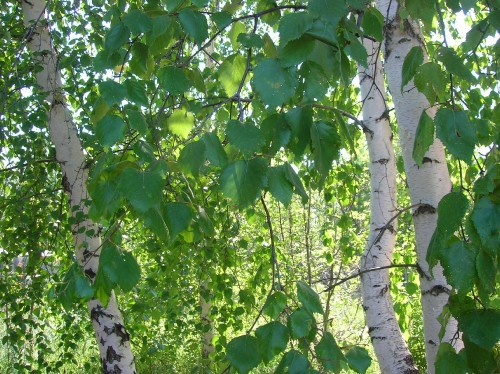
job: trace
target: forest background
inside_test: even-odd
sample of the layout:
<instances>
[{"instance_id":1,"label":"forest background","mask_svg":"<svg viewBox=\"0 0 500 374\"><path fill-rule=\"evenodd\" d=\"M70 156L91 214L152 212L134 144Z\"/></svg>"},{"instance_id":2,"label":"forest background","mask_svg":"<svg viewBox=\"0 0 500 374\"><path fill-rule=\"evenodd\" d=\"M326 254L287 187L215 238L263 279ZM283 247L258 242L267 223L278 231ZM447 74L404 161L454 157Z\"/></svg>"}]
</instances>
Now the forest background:
<instances>
[{"instance_id":1,"label":"forest background","mask_svg":"<svg viewBox=\"0 0 500 374\"><path fill-rule=\"evenodd\" d=\"M311 1L102 0L56 1L5 1L1 3L0 110L0 278L2 331L1 372L142 373L238 372L275 373L360 372L494 373L499 371L500 301L498 296L499 266L498 79L500 4L499 0Z\"/></svg>"}]
</instances>

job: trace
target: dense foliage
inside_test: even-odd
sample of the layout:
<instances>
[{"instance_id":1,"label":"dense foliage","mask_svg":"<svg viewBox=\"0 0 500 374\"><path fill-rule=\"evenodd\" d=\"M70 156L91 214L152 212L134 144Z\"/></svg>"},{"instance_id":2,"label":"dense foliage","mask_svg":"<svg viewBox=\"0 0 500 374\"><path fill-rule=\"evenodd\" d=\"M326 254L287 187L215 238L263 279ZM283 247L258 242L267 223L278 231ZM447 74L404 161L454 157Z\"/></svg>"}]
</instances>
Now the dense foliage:
<instances>
[{"instance_id":1,"label":"dense foliage","mask_svg":"<svg viewBox=\"0 0 500 374\"><path fill-rule=\"evenodd\" d=\"M359 37L384 41L384 16L366 0L253 1L155 0L119 1L86 0L70 2L48 1L49 24L64 80L64 92L80 135L90 173L90 218L99 224L103 241L99 270L93 285L76 262L64 183L47 128L47 104L35 81L36 66L25 45L31 30L23 25L21 6L13 0L1 3L0 103L0 241L2 340L0 364L1 371L40 372L61 370L87 372L98 368L97 352L83 302L95 297L106 304L113 289L117 292L140 372L248 371L271 372L377 371L363 322L358 286L358 263L368 228L367 156L364 143L356 64L367 65L367 53ZM400 6L401 23L408 17L421 20L430 61L416 48L405 58L402 75L439 108L433 120L423 111L414 150L415 163L433 162L424 157L435 133L445 146L454 189L438 205L438 224L428 251L429 264L442 263L447 280L454 289L442 319L457 318L466 348L457 354L448 343L440 345L437 367L439 373L491 373L498 369L500 329L499 268L499 208L498 126L500 119L498 76L500 1L406 0ZM399 155L399 228L391 288L399 323L419 367L425 372L418 281L404 169ZM202 334L214 329L213 350L202 356ZM202 316L202 304L209 305L210 313Z\"/></svg>"}]
</instances>

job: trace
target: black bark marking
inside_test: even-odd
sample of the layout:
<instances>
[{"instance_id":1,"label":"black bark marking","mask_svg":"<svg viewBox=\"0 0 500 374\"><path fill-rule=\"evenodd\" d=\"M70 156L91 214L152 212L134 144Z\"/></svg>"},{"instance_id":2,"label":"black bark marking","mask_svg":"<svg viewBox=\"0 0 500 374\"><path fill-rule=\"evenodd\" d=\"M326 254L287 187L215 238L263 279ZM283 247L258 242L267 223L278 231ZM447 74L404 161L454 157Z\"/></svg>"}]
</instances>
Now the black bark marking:
<instances>
[{"instance_id":1,"label":"black bark marking","mask_svg":"<svg viewBox=\"0 0 500 374\"><path fill-rule=\"evenodd\" d=\"M100 326L101 324L99 320L103 317L107 317L111 319L112 319L113 315L105 312L105 309L100 305L99 305L91 309L91 320L92 320L96 321Z\"/></svg>"},{"instance_id":2,"label":"black bark marking","mask_svg":"<svg viewBox=\"0 0 500 374\"><path fill-rule=\"evenodd\" d=\"M438 345L432 340L429 340L428 343L434 346Z\"/></svg>"},{"instance_id":3,"label":"black bark marking","mask_svg":"<svg viewBox=\"0 0 500 374\"><path fill-rule=\"evenodd\" d=\"M94 279L96 275L96 273L90 268L86 269L85 268L84 272L91 280L95 280Z\"/></svg>"},{"instance_id":4,"label":"black bark marking","mask_svg":"<svg viewBox=\"0 0 500 374\"><path fill-rule=\"evenodd\" d=\"M122 356L116 352L112 346L108 346L106 353L106 360L108 363L112 363L116 361L120 362L123 356Z\"/></svg>"},{"instance_id":5,"label":"black bark marking","mask_svg":"<svg viewBox=\"0 0 500 374\"><path fill-rule=\"evenodd\" d=\"M429 290L422 292L422 295L430 294L433 296L439 296L439 295L444 293L450 295L450 290L446 287L442 285L435 285Z\"/></svg>"},{"instance_id":6,"label":"black bark marking","mask_svg":"<svg viewBox=\"0 0 500 374\"><path fill-rule=\"evenodd\" d=\"M71 184L70 184L68 179L65 173L64 174L62 178L62 185L65 192L70 193L71 193Z\"/></svg>"},{"instance_id":7,"label":"black bark marking","mask_svg":"<svg viewBox=\"0 0 500 374\"><path fill-rule=\"evenodd\" d=\"M429 204L420 204L418 208L414 211L413 216L415 217L421 214L434 214L438 211L437 210L436 208Z\"/></svg>"}]
</instances>

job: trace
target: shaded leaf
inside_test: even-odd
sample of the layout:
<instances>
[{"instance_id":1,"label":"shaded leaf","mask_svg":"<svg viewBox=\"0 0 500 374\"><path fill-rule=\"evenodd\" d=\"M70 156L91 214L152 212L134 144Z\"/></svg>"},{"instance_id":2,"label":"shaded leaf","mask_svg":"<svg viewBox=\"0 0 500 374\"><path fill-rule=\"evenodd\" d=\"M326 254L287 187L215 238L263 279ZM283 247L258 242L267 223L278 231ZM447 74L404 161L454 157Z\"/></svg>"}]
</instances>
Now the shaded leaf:
<instances>
[{"instance_id":1,"label":"shaded leaf","mask_svg":"<svg viewBox=\"0 0 500 374\"><path fill-rule=\"evenodd\" d=\"M407 54L403 63L402 74L401 92L403 92L403 88L412 80L416 73L419 66L421 66L424 61L424 57L422 47L419 45L412 48Z\"/></svg>"},{"instance_id":2,"label":"shaded leaf","mask_svg":"<svg viewBox=\"0 0 500 374\"><path fill-rule=\"evenodd\" d=\"M318 313L323 314L323 310L318 294L305 282L300 280L296 282L297 288L297 295L299 300L305 309L312 313L314 312Z\"/></svg>"},{"instance_id":3,"label":"shaded leaf","mask_svg":"<svg viewBox=\"0 0 500 374\"><path fill-rule=\"evenodd\" d=\"M164 182L162 177L160 174L151 172L146 172L133 168L128 168L123 171L119 177L119 181L118 188L136 211L140 213L144 213L161 201Z\"/></svg>"},{"instance_id":4,"label":"shaded leaf","mask_svg":"<svg viewBox=\"0 0 500 374\"><path fill-rule=\"evenodd\" d=\"M262 190L266 184L267 178L267 162L261 158L247 160L238 160L226 166L222 172L220 179L220 185L224 194L231 199L239 208L243 208L252 204L260 195Z\"/></svg>"},{"instance_id":5,"label":"shaded leaf","mask_svg":"<svg viewBox=\"0 0 500 374\"><path fill-rule=\"evenodd\" d=\"M199 12L193 10L188 8L184 8L179 13L179 20L182 26L186 33L192 37L197 45L200 46L204 40L208 38L208 26L207 21L204 15Z\"/></svg>"},{"instance_id":6,"label":"shaded leaf","mask_svg":"<svg viewBox=\"0 0 500 374\"><path fill-rule=\"evenodd\" d=\"M445 342L440 344L438 352L436 358L436 374L450 374L448 373L465 374L467 371L467 366L462 356L458 354L455 349L451 344Z\"/></svg>"},{"instance_id":7,"label":"shaded leaf","mask_svg":"<svg viewBox=\"0 0 500 374\"><path fill-rule=\"evenodd\" d=\"M475 205L472 214L472 220L481 240L484 250L494 257L500 255L500 240L499 236L500 208L500 204L493 202L489 197L482 197Z\"/></svg>"},{"instance_id":8,"label":"shaded leaf","mask_svg":"<svg viewBox=\"0 0 500 374\"><path fill-rule=\"evenodd\" d=\"M100 144L104 147L109 147L122 140L125 135L126 125L124 121L121 117L114 115L106 114L96 125L96 136Z\"/></svg>"},{"instance_id":9,"label":"shaded leaf","mask_svg":"<svg viewBox=\"0 0 500 374\"><path fill-rule=\"evenodd\" d=\"M286 306L287 300L287 296L283 293L278 291L268 296L264 305L263 309L263 313L273 319L277 319Z\"/></svg>"},{"instance_id":10,"label":"shaded leaf","mask_svg":"<svg viewBox=\"0 0 500 374\"><path fill-rule=\"evenodd\" d=\"M287 69L282 68L277 59L263 59L254 69L254 76L253 81L256 91L264 103L272 108L274 108L283 104L293 97L295 91L296 83L295 73Z\"/></svg>"},{"instance_id":11,"label":"shaded leaf","mask_svg":"<svg viewBox=\"0 0 500 374\"><path fill-rule=\"evenodd\" d=\"M459 294L465 294L473 288L475 279L476 269L476 258L477 252L468 246L468 244L458 240L451 243L448 247L443 249L441 252L440 258L444 273L449 284L458 290Z\"/></svg>"},{"instance_id":12,"label":"shaded leaf","mask_svg":"<svg viewBox=\"0 0 500 374\"><path fill-rule=\"evenodd\" d=\"M206 158L206 147L204 142L200 140L201 141L190 142L181 150L180 155L178 161L181 168L184 172L196 178L198 177L200 169L204 163Z\"/></svg>"},{"instance_id":13,"label":"shaded leaf","mask_svg":"<svg viewBox=\"0 0 500 374\"><path fill-rule=\"evenodd\" d=\"M293 192L292 185L289 180L287 175L288 169L288 165L281 165L276 167L272 167L268 169L268 182L269 190L273 196L275 198L280 202L286 206L290 204L292 197Z\"/></svg>"},{"instance_id":14,"label":"shaded leaf","mask_svg":"<svg viewBox=\"0 0 500 374\"><path fill-rule=\"evenodd\" d=\"M315 166L321 176L321 180L324 180L330 171L332 166L332 162L339 157L340 143L340 138L335 128L328 123L324 122L317 122L310 128L312 143L312 148Z\"/></svg>"},{"instance_id":15,"label":"shaded leaf","mask_svg":"<svg viewBox=\"0 0 500 374\"><path fill-rule=\"evenodd\" d=\"M372 361L371 357L366 349L361 347L355 346L346 353L345 357L349 365L355 372L364 374L370 366Z\"/></svg>"},{"instance_id":16,"label":"shaded leaf","mask_svg":"<svg viewBox=\"0 0 500 374\"><path fill-rule=\"evenodd\" d=\"M166 66L159 70L158 74L158 78L159 82L161 88L167 91L173 95L179 95L190 89L191 83L182 69L176 67L170 66Z\"/></svg>"},{"instance_id":17,"label":"shaded leaf","mask_svg":"<svg viewBox=\"0 0 500 374\"><path fill-rule=\"evenodd\" d=\"M424 110L421 115L419 121L415 137L412 156L415 161L419 167L422 166L423 159L430 146L434 143L434 123L431 117Z\"/></svg>"},{"instance_id":18,"label":"shaded leaf","mask_svg":"<svg viewBox=\"0 0 500 374\"><path fill-rule=\"evenodd\" d=\"M333 336L330 332L325 332L322 337L319 343L316 345L315 350L317 356L320 361L325 369L332 371L336 373L340 373L341 369L341 362L346 360L342 352L338 346Z\"/></svg>"},{"instance_id":19,"label":"shaded leaf","mask_svg":"<svg viewBox=\"0 0 500 374\"><path fill-rule=\"evenodd\" d=\"M435 117L436 133L438 138L442 140L448 151L458 158L470 164L477 138L474 126L469 121L465 112L457 110L453 110L445 108L440 108L437 112Z\"/></svg>"},{"instance_id":20,"label":"shaded leaf","mask_svg":"<svg viewBox=\"0 0 500 374\"><path fill-rule=\"evenodd\" d=\"M494 309L481 309L479 310L470 310L456 316L458 321L460 330L463 331L464 336L473 343L486 350L490 350L500 339L500 310Z\"/></svg>"},{"instance_id":21,"label":"shaded leaf","mask_svg":"<svg viewBox=\"0 0 500 374\"><path fill-rule=\"evenodd\" d=\"M261 360L259 353L258 341L254 336L244 335L233 339L228 343L227 350L227 357L232 366L240 373L247 373L258 365Z\"/></svg>"},{"instance_id":22,"label":"shaded leaf","mask_svg":"<svg viewBox=\"0 0 500 374\"><path fill-rule=\"evenodd\" d=\"M228 122L226 132L227 137L230 143L239 149L245 156L249 156L258 151L264 146L265 140L260 129L251 123L248 122L242 123L236 120L232 120Z\"/></svg>"},{"instance_id":23,"label":"shaded leaf","mask_svg":"<svg viewBox=\"0 0 500 374\"><path fill-rule=\"evenodd\" d=\"M265 325L258 327L255 332L258 342L260 353L264 363L268 364L273 357L285 350L287 346L289 338L289 334L287 328L277 321L273 321Z\"/></svg>"},{"instance_id":24,"label":"shaded leaf","mask_svg":"<svg viewBox=\"0 0 500 374\"><path fill-rule=\"evenodd\" d=\"M227 163L228 159L227 160L227 155L216 133L214 132L208 132L203 135L202 139L205 144L206 148L206 154L209 161L216 166L220 167L224 167Z\"/></svg>"},{"instance_id":25,"label":"shaded leaf","mask_svg":"<svg viewBox=\"0 0 500 374\"><path fill-rule=\"evenodd\" d=\"M122 22L118 22L113 26L111 28L106 35L105 39L104 44L105 49L112 51L118 50L121 47L128 42L130 34L129 28Z\"/></svg>"},{"instance_id":26,"label":"shaded leaf","mask_svg":"<svg viewBox=\"0 0 500 374\"><path fill-rule=\"evenodd\" d=\"M292 337L297 338L302 338L308 336L312 329L316 323L314 318L311 313L304 309L297 309L289 316L288 321L288 327L291 333Z\"/></svg>"},{"instance_id":27,"label":"shaded leaf","mask_svg":"<svg viewBox=\"0 0 500 374\"><path fill-rule=\"evenodd\" d=\"M453 49L445 47L441 47L438 52L438 60L442 62L446 68L447 72L448 72L468 81L472 83L476 83L476 79L472 73L470 69L465 66L462 60L456 53Z\"/></svg>"}]
</instances>

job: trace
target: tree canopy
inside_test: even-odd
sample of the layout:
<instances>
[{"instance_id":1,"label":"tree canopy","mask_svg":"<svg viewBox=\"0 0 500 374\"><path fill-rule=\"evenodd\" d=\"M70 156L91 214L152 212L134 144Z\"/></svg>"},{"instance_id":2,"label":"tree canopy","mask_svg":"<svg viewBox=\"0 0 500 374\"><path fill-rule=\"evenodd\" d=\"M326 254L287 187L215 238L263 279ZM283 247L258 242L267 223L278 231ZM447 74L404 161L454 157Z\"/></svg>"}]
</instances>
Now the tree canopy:
<instances>
[{"instance_id":1,"label":"tree canopy","mask_svg":"<svg viewBox=\"0 0 500 374\"><path fill-rule=\"evenodd\" d=\"M360 71L369 68L371 55L363 41L376 42L386 61L392 52L387 14L369 0L56 0L5 1L0 6L0 369L28 372L92 372L103 366L90 322L100 322L88 301L105 308L115 299L124 316L112 331L121 342L130 341L138 372L378 372L377 361L365 326L360 291L360 275L381 269L359 267L370 229L370 158L365 138L375 131L363 119L365 100L360 97ZM395 230L395 255L389 265L389 287L396 319L418 369L426 372L420 277L430 277L440 265L450 289L440 319L443 337L449 319L456 319L463 348L457 351L452 341L436 341L435 373L493 373L500 367L498 124L500 123L498 65L500 52L500 2L498 0L399 0L397 21L403 31L415 20L421 27L422 41L402 57L398 90L391 89L382 111L395 136L395 208L382 230ZM436 137L445 150L452 188L435 207L428 201L410 201L408 167L423 169L439 161L428 156ZM402 144L408 135L396 119L397 96L419 91L430 105L416 109L420 118L411 151L412 165L403 160ZM418 264L412 219L431 210L438 214L425 258L430 267L430 276ZM75 173L83 176L85 194L75 204L75 186L61 157L61 144L75 132L83 160ZM57 104L67 109L66 132L53 125ZM33 38L47 32L50 49L33 50ZM52 90L41 85L39 76L53 68ZM27 19L23 6L40 6L39 18ZM101 238L94 250L85 238ZM95 257L95 267L85 267Z\"/></svg>"}]
</instances>

